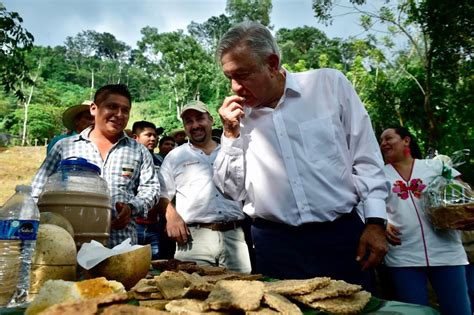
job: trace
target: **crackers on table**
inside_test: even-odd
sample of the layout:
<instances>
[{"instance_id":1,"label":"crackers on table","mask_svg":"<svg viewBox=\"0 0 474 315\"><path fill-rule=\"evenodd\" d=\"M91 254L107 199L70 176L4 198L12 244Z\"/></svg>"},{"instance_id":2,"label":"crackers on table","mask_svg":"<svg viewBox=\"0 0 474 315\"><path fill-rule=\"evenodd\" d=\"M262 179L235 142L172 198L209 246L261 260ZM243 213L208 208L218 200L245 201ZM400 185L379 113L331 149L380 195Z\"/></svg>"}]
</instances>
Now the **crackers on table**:
<instances>
[{"instance_id":1,"label":"crackers on table","mask_svg":"<svg viewBox=\"0 0 474 315\"><path fill-rule=\"evenodd\" d=\"M202 279L210 283L216 283L221 280L258 280L264 277L260 274L248 274L237 272L235 272L229 271L222 274L206 275L202 275Z\"/></svg>"},{"instance_id":2,"label":"crackers on table","mask_svg":"<svg viewBox=\"0 0 474 315\"><path fill-rule=\"evenodd\" d=\"M294 295L298 295L307 294L315 290L329 285L331 279L328 277L314 277L316 278L306 279L282 280L271 282L265 282L265 291L278 293L285 296Z\"/></svg>"},{"instance_id":3,"label":"crackers on table","mask_svg":"<svg viewBox=\"0 0 474 315\"><path fill-rule=\"evenodd\" d=\"M55 315L69 314L74 315L83 315L96 314L98 311L99 305L108 304L127 301L129 298L126 293L115 293L107 295L83 300L79 300L74 302L68 302L56 304L49 307L44 311L40 314Z\"/></svg>"},{"instance_id":4,"label":"crackers on table","mask_svg":"<svg viewBox=\"0 0 474 315\"><path fill-rule=\"evenodd\" d=\"M215 275L222 274L228 271L228 269L223 267L202 265L201 266L200 265L201 271L197 272L200 273L202 275Z\"/></svg>"},{"instance_id":5,"label":"crackers on table","mask_svg":"<svg viewBox=\"0 0 474 315\"><path fill-rule=\"evenodd\" d=\"M165 305L172 301L171 300L155 299L151 300L142 300L138 301L139 305L145 307L151 308L159 310L165 310Z\"/></svg>"},{"instance_id":6,"label":"crackers on table","mask_svg":"<svg viewBox=\"0 0 474 315\"><path fill-rule=\"evenodd\" d=\"M143 300L158 299L162 299L164 298L161 292L149 292L141 293L133 291L129 291L129 293L128 293L131 299L132 298L138 300Z\"/></svg>"},{"instance_id":7,"label":"crackers on table","mask_svg":"<svg viewBox=\"0 0 474 315\"><path fill-rule=\"evenodd\" d=\"M315 301L310 304L311 307L336 314L340 314L355 313L362 311L369 301L371 297L370 293L366 291L360 291L350 296L331 298Z\"/></svg>"},{"instance_id":8,"label":"crackers on table","mask_svg":"<svg viewBox=\"0 0 474 315\"><path fill-rule=\"evenodd\" d=\"M331 280L330 284L327 286L316 290L308 294L302 295L295 295L291 297L298 301L307 305L316 300L320 300L335 297L348 296L353 294L361 290L363 288L359 285L351 284L346 282L342 280Z\"/></svg>"},{"instance_id":9,"label":"crackers on table","mask_svg":"<svg viewBox=\"0 0 474 315\"><path fill-rule=\"evenodd\" d=\"M170 314L167 312L158 310L150 308L145 307L126 304L116 304L118 305L114 305L104 308L102 313L100 314L103 315L157 315Z\"/></svg>"},{"instance_id":10,"label":"crackers on table","mask_svg":"<svg viewBox=\"0 0 474 315\"><path fill-rule=\"evenodd\" d=\"M205 302L209 304L210 308L214 310L239 309L246 311L254 310L260 307L260 303L262 299L264 290L264 283L256 281L232 280L222 280L217 283L209 295Z\"/></svg>"},{"instance_id":11,"label":"crackers on table","mask_svg":"<svg viewBox=\"0 0 474 315\"><path fill-rule=\"evenodd\" d=\"M182 298L186 292L186 288L189 283L188 281L181 273L177 272L166 271L162 273L161 272L160 276L154 278L161 293L165 299L169 299Z\"/></svg>"},{"instance_id":12,"label":"crackers on table","mask_svg":"<svg viewBox=\"0 0 474 315\"><path fill-rule=\"evenodd\" d=\"M139 280L139 282L135 284L135 286L130 289L130 291L134 291L140 293L146 293L159 292L155 279L148 279L144 278L144 279Z\"/></svg>"},{"instance_id":13,"label":"crackers on table","mask_svg":"<svg viewBox=\"0 0 474 315\"><path fill-rule=\"evenodd\" d=\"M166 304L165 309L173 313L185 314L196 313L201 313L207 311L209 308L208 304L203 301L196 299L177 299L170 302Z\"/></svg>"},{"instance_id":14,"label":"crackers on table","mask_svg":"<svg viewBox=\"0 0 474 315\"><path fill-rule=\"evenodd\" d=\"M238 280L250 280L248 281L255 280L259 280L263 278L263 275L261 274L250 274L238 272L231 271L230 274L232 274L235 278L233 279Z\"/></svg>"},{"instance_id":15,"label":"crackers on table","mask_svg":"<svg viewBox=\"0 0 474 315\"><path fill-rule=\"evenodd\" d=\"M244 314L249 315L273 315L278 314L280 313L270 308L261 307L257 309L252 311L248 311Z\"/></svg>"},{"instance_id":16,"label":"crackers on table","mask_svg":"<svg viewBox=\"0 0 474 315\"><path fill-rule=\"evenodd\" d=\"M98 297L91 299L89 299L93 301L100 305L104 304L108 304L112 303L121 302L127 301L129 298L127 293L113 293L115 294L111 294L104 296Z\"/></svg>"},{"instance_id":17,"label":"crackers on table","mask_svg":"<svg viewBox=\"0 0 474 315\"><path fill-rule=\"evenodd\" d=\"M263 303L267 305L273 309L278 311L278 313L285 315L302 315L302 313L298 306L293 303L283 296L279 294L272 292L265 292L263 296Z\"/></svg>"},{"instance_id":18,"label":"crackers on table","mask_svg":"<svg viewBox=\"0 0 474 315\"><path fill-rule=\"evenodd\" d=\"M176 270L181 271L183 271L191 274L192 273L196 272L201 273L203 273L201 266L199 266L196 264L179 264L178 266L177 264Z\"/></svg>"},{"instance_id":19,"label":"crackers on table","mask_svg":"<svg viewBox=\"0 0 474 315\"><path fill-rule=\"evenodd\" d=\"M159 260L152 260L151 262L151 266L152 264L153 268L161 270L161 271L166 270L177 270L179 266L182 266L197 265L196 262L188 261L182 261L175 259L161 259Z\"/></svg>"},{"instance_id":20,"label":"crackers on table","mask_svg":"<svg viewBox=\"0 0 474 315\"><path fill-rule=\"evenodd\" d=\"M234 275L230 273L222 273L224 274L208 275L203 275L202 278L206 281L214 284L222 280L235 280L235 275Z\"/></svg>"},{"instance_id":21,"label":"crackers on table","mask_svg":"<svg viewBox=\"0 0 474 315\"><path fill-rule=\"evenodd\" d=\"M187 298L191 298L206 299L214 287L214 285L209 283L191 283L185 290L183 297Z\"/></svg>"},{"instance_id":22,"label":"crackers on table","mask_svg":"<svg viewBox=\"0 0 474 315\"><path fill-rule=\"evenodd\" d=\"M95 315L98 310L98 306L97 302L88 300L81 300L81 301L62 303L53 305L44 310L39 314L48 315L61 315L65 314L72 315Z\"/></svg>"},{"instance_id":23,"label":"crackers on table","mask_svg":"<svg viewBox=\"0 0 474 315\"><path fill-rule=\"evenodd\" d=\"M183 271L179 271L179 273L189 284L200 285L208 283L204 278L197 273L193 273L191 274Z\"/></svg>"},{"instance_id":24,"label":"crackers on table","mask_svg":"<svg viewBox=\"0 0 474 315\"><path fill-rule=\"evenodd\" d=\"M209 283L203 279L198 273L189 274L185 272L181 271L180 272L185 278L189 282L183 297L187 298L191 298L206 299L214 287L214 284Z\"/></svg>"}]
</instances>

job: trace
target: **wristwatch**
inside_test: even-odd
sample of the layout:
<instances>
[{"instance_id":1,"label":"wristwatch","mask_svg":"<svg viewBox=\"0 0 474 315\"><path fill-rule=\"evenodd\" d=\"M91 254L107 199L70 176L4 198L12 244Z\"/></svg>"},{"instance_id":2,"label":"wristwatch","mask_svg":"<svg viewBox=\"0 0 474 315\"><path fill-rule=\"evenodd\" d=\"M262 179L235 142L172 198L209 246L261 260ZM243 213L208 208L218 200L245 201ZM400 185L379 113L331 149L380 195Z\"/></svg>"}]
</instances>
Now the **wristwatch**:
<instances>
[{"instance_id":1,"label":"wristwatch","mask_svg":"<svg viewBox=\"0 0 474 315\"><path fill-rule=\"evenodd\" d=\"M374 224L382 226L385 231L387 224L387 220L383 218L375 217L370 217L365 219L365 224Z\"/></svg>"}]
</instances>

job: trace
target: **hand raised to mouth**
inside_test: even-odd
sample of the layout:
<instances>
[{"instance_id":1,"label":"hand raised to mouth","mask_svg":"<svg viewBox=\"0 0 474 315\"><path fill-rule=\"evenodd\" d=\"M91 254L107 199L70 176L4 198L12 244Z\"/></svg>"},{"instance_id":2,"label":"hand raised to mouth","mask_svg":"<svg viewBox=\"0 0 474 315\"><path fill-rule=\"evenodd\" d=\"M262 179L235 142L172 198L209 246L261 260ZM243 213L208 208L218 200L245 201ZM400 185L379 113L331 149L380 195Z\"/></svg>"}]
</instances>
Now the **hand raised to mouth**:
<instances>
[{"instance_id":1,"label":"hand raised to mouth","mask_svg":"<svg viewBox=\"0 0 474 315\"><path fill-rule=\"evenodd\" d=\"M240 119L244 117L243 102L247 99L236 95L226 97L222 105L219 109L219 113L221 120L223 124L223 131L225 136L231 138L237 138L240 134Z\"/></svg>"}]
</instances>

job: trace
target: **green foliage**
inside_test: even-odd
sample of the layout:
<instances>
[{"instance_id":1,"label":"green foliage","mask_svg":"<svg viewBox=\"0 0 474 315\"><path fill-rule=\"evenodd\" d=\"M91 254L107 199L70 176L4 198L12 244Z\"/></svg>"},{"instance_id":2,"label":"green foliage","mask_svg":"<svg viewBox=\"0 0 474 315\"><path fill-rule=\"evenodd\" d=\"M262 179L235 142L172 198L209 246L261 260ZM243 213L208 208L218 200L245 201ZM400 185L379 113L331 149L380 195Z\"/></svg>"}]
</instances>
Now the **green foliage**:
<instances>
[{"instance_id":1,"label":"green foliage","mask_svg":"<svg viewBox=\"0 0 474 315\"><path fill-rule=\"evenodd\" d=\"M394 57L387 61L381 50L368 46L365 50L370 51L363 63L352 64L358 69L349 68L348 75L362 80L353 80L359 93L365 102L377 131L381 132L386 125L399 124L404 125L413 130L425 150L432 148L448 152L464 148L473 148L473 126L472 122L473 112L472 100L467 100L473 96L472 76L474 23L472 17L474 13L474 5L467 1L455 2L447 2L432 0L415 1L411 0L403 0L394 5L388 1L376 11L364 11L364 7L355 9L361 15L361 25L370 32L376 22L386 25L389 36L383 37L379 42L373 37L368 42L378 46L382 43L384 49L391 51ZM313 0L313 8L318 19L325 21L333 20L330 12L335 2L330 0ZM408 50L395 52L393 38L398 35L402 36L408 41ZM360 65L367 69L371 68L367 75L364 75ZM363 51L353 49L359 57L364 55ZM350 1L357 6L367 1Z\"/></svg>"},{"instance_id":2,"label":"green foliage","mask_svg":"<svg viewBox=\"0 0 474 315\"><path fill-rule=\"evenodd\" d=\"M34 143L34 139L38 139L43 144L44 139L50 139L56 134L60 134L63 130L61 119L61 115L65 108L57 107L50 105L31 104L29 107L29 117L27 127L27 142L31 144ZM22 131L24 114L24 108L17 108L3 119L0 130L7 133L20 136Z\"/></svg>"},{"instance_id":3,"label":"green foliage","mask_svg":"<svg viewBox=\"0 0 474 315\"><path fill-rule=\"evenodd\" d=\"M271 28L270 23L270 13L272 9L272 0L227 0L226 11L229 15L232 23L238 23L247 20L260 22L262 24Z\"/></svg>"},{"instance_id":4,"label":"green foliage","mask_svg":"<svg viewBox=\"0 0 474 315\"><path fill-rule=\"evenodd\" d=\"M318 21L323 23L327 25L331 24L333 19L331 12L333 5L334 0L313 0L312 6L314 13L315 11L315 16ZM365 0L350 0L351 3L356 4L363 4L367 1Z\"/></svg>"},{"instance_id":5,"label":"green foliage","mask_svg":"<svg viewBox=\"0 0 474 315\"><path fill-rule=\"evenodd\" d=\"M177 31L168 33L159 33L156 28L147 27L142 30L143 38L138 43L139 50L141 54L137 55L137 63L147 71L147 73L153 77L159 77L159 92L168 96L171 101L171 109L177 113L179 113L182 106L190 100L199 98L206 102L211 96L214 90L212 83L216 67L211 56L204 50L194 38L185 34L181 31Z\"/></svg>"},{"instance_id":6,"label":"green foliage","mask_svg":"<svg viewBox=\"0 0 474 315\"><path fill-rule=\"evenodd\" d=\"M472 96L474 91L473 50L473 5L464 0L453 3L433 0L403 0L394 4L385 1L379 11L362 14L361 23L369 32L365 39L328 38L322 31L314 27L281 28L275 33L282 55L282 63L287 70L297 72L324 67L336 68L344 72L353 84L371 117L376 134L380 134L387 126L404 125L413 132L425 152L431 148L448 155L462 148L474 149L474 136ZM226 9L227 15L214 16L201 23L191 22L187 28L189 35L181 31L161 33L155 28L147 26L142 29L138 48L133 50L112 34L87 30L66 38L64 45L53 47L28 46L28 33L21 28L21 17L2 9L0 21L11 20L2 30L3 34L10 27L24 33L25 44L20 38L10 37L16 44L10 54L0 58L12 58L22 64L2 63L2 71L21 70L9 80L17 89L23 81L25 90L32 85L28 80L38 74L32 96L27 129L28 142L52 137L62 131L61 116L65 108L91 98L96 89L105 84L121 82L128 85L133 98L129 128L136 120L147 120L165 128L165 133L182 126L179 116L182 106L192 99L200 99L208 105L215 120L214 128L222 127L217 112L225 97L232 94L228 81L215 61L213 55L217 42L233 23L249 19L271 26L270 15L272 5L270 0L228 0ZM18 102L12 93L0 93L0 131L20 136L24 117L24 102ZM333 0L313 0L313 6L317 19L330 23ZM401 33L409 42L405 50L395 51L394 41ZM370 33L374 24L381 22L388 27L382 38ZM474 172L465 166L462 173L474 180ZM363 4L364 0L352 0L353 5Z\"/></svg>"},{"instance_id":7,"label":"green foliage","mask_svg":"<svg viewBox=\"0 0 474 315\"><path fill-rule=\"evenodd\" d=\"M6 93L13 92L19 100L24 100L24 95L21 89L22 84L31 84L32 81L28 75L29 69L25 61L25 55L32 47L34 39L31 33L22 28L21 24L23 20L17 12L8 12L3 4L0 1L0 81Z\"/></svg>"},{"instance_id":8,"label":"green foliage","mask_svg":"<svg viewBox=\"0 0 474 315\"><path fill-rule=\"evenodd\" d=\"M192 21L187 29L191 36L195 38L204 49L212 54L217 45L218 42L225 32L231 27L231 23L228 17L222 14L217 17L212 17L208 19L208 20L201 24Z\"/></svg>"}]
</instances>

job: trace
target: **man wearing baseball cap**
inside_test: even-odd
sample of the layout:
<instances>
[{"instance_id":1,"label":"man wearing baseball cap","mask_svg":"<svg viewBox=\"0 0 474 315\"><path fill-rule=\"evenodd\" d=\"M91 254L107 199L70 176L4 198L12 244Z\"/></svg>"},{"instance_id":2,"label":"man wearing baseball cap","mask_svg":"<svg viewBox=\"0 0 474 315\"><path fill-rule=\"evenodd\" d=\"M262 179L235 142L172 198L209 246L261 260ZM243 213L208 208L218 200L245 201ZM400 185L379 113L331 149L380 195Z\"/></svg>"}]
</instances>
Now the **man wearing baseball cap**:
<instances>
[{"instance_id":1,"label":"man wearing baseball cap","mask_svg":"<svg viewBox=\"0 0 474 315\"><path fill-rule=\"evenodd\" d=\"M177 242L177 248L174 258L184 261L194 261L201 265L223 266L234 271L250 273L251 269L249 254L242 227L244 216L241 203L227 198L219 192L213 183L213 162L220 149L220 145L212 139L212 127L214 120L205 104L199 101L192 101L184 106L181 113L184 129L189 141L169 152L163 162L160 170L163 177L162 190L160 195L167 222L166 227L168 236ZM176 196L176 207L170 202Z\"/></svg>"},{"instance_id":2,"label":"man wearing baseball cap","mask_svg":"<svg viewBox=\"0 0 474 315\"><path fill-rule=\"evenodd\" d=\"M62 120L63 124L68 130L67 134L62 134L55 137L50 141L47 147L47 154L51 149L55 143L64 138L77 134L81 132L88 127L93 124L93 118L90 113L90 109L91 101L85 101L81 104L72 106L67 109L63 112Z\"/></svg>"}]
</instances>

